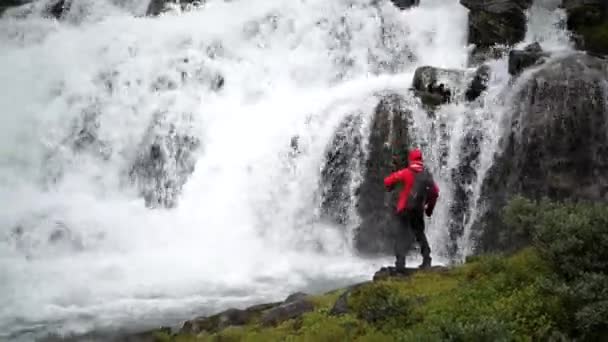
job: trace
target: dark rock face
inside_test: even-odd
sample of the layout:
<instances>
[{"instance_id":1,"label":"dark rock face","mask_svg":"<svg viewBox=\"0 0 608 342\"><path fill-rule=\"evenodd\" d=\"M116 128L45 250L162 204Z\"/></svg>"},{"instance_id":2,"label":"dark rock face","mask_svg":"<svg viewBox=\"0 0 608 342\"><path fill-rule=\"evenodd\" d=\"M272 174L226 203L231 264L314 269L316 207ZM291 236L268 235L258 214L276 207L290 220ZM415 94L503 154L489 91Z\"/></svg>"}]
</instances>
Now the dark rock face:
<instances>
[{"instance_id":1,"label":"dark rock face","mask_svg":"<svg viewBox=\"0 0 608 342\"><path fill-rule=\"evenodd\" d=\"M167 113L160 113L151 125L141 146L139 155L129 173L130 178L138 187L141 194L144 198L147 206L153 208L160 207L173 208L177 203L177 198L183 186L194 169L196 160L194 154L200 145L200 140L196 137L185 132L179 132L167 117Z\"/></svg>"},{"instance_id":2,"label":"dark rock face","mask_svg":"<svg viewBox=\"0 0 608 342\"><path fill-rule=\"evenodd\" d=\"M20 6L27 2L28 1L20 0L2 0L4 1L0 2L0 16L6 9L10 8Z\"/></svg>"},{"instance_id":3,"label":"dark rock face","mask_svg":"<svg viewBox=\"0 0 608 342\"><path fill-rule=\"evenodd\" d=\"M387 279L407 280L411 276L416 273L420 271L435 271L433 272L444 271L448 268L441 266L434 266L423 270L415 268L405 268L404 270L398 271L393 267L383 267L374 274L373 280L374 282L378 281L389 280Z\"/></svg>"},{"instance_id":4,"label":"dark rock face","mask_svg":"<svg viewBox=\"0 0 608 342\"><path fill-rule=\"evenodd\" d=\"M458 83L464 78L464 72L460 70L445 69L428 66L424 66L416 69L413 81L413 87L416 93L421 99L424 104L428 106L433 107L450 101Z\"/></svg>"},{"instance_id":5,"label":"dark rock face","mask_svg":"<svg viewBox=\"0 0 608 342\"><path fill-rule=\"evenodd\" d=\"M407 165L407 156L410 144L410 139L408 132L411 119L411 112L405 108L404 99L397 95L390 95L383 98L376 108L369 140L369 154L365 167L362 184L359 189L357 210L361 220L360 226L356 229L355 240L355 246L361 253L392 253L393 247L393 237L395 230L399 228L399 223L394 212L394 206L396 202L397 192L387 193L383 186L383 179L392 172Z\"/></svg>"},{"instance_id":6,"label":"dark rock face","mask_svg":"<svg viewBox=\"0 0 608 342\"><path fill-rule=\"evenodd\" d=\"M477 252L514 249L528 242L501 228L499 217L500 211L511 196L519 194L533 198L548 197L555 200L581 200L608 201L608 62L585 54L575 54L546 64L532 76L516 98L511 121L511 128L503 138L501 149L503 154L497 156L483 183L481 201L488 210L473 226L473 233L477 243Z\"/></svg>"},{"instance_id":7,"label":"dark rock face","mask_svg":"<svg viewBox=\"0 0 608 342\"><path fill-rule=\"evenodd\" d=\"M469 15L469 35L468 40L470 44L475 44L478 49L486 49L496 44L512 45L524 39L526 28L526 19L524 10L531 5L531 0L460 0L461 4L470 10Z\"/></svg>"},{"instance_id":8,"label":"dark rock face","mask_svg":"<svg viewBox=\"0 0 608 342\"><path fill-rule=\"evenodd\" d=\"M146 14L150 16L156 16L162 13L165 9L168 3L178 3L183 9L189 6L197 3L204 2L199 0L179 0L175 1L167 0L151 0L148 7Z\"/></svg>"},{"instance_id":9,"label":"dark rock face","mask_svg":"<svg viewBox=\"0 0 608 342\"><path fill-rule=\"evenodd\" d=\"M267 311L262 315L261 320L262 325L269 326L273 326L290 319L296 318L306 313L314 310L314 306L307 295L298 294L298 296L291 296L282 304Z\"/></svg>"},{"instance_id":10,"label":"dark rock face","mask_svg":"<svg viewBox=\"0 0 608 342\"><path fill-rule=\"evenodd\" d=\"M267 303L253 306L243 310L239 309L229 309L218 314L207 317L200 317L185 322L180 330L180 333L191 334L197 334L203 332L213 333L230 326L239 326L248 324L260 318L263 312L267 311L282 304L280 303Z\"/></svg>"},{"instance_id":11,"label":"dark rock face","mask_svg":"<svg viewBox=\"0 0 608 342\"><path fill-rule=\"evenodd\" d=\"M577 39L575 40L579 49L585 50L592 54L599 55L608 55L608 2L601 0L563 0L563 6L566 10L568 15L567 24L567 28L575 33Z\"/></svg>"},{"instance_id":12,"label":"dark rock face","mask_svg":"<svg viewBox=\"0 0 608 342\"><path fill-rule=\"evenodd\" d=\"M356 284L349 287L339 296L334 305L330 311L330 315L341 315L350 313L351 309L348 302L352 293L360 287L365 285L370 282L363 282L365 283Z\"/></svg>"},{"instance_id":13,"label":"dark rock face","mask_svg":"<svg viewBox=\"0 0 608 342\"><path fill-rule=\"evenodd\" d=\"M351 188L351 184L353 180L353 172L359 169L364 157L361 144L362 142L361 130L362 120L360 114L354 114L346 117L339 126L326 152L325 161L321 174L322 199L321 206L323 216L329 218L333 221L340 224L346 224L349 217L348 209L353 196Z\"/></svg>"},{"instance_id":14,"label":"dark rock face","mask_svg":"<svg viewBox=\"0 0 608 342\"><path fill-rule=\"evenodd\" d=\"M536 64L544 62L545 57L548 57L548 54L543 51L539 43L534 43L527 46L522 50L511 50L509 54L508 67L508 72L512 75L516 75L520 74L523 70Z\"/></svg>"},{"instance_id":15,"label":"dark rock face","mask_svg":"<svg viewBox=\"0 0 608 342\"><path fill-rule=\"evenodd\" d=\"M54 0L49 2L48 2L42 10L42 16L45 17L58 19L62 19L64 16L70 9L71 4L73 0ZM23 6L24 10L18 16L22 15L26 15L32 11L32 7L34 0L2 0L0 3L0 17L4 12L4 11L10 8L16 7Z\"/></svg>"},{"instance_id":16,"label":"dark rock face","mask_svg":"<svg viewBox=\"0 0 608 342\"><path fill-rule=\"evenodd\" d=\"M483 140L483 135L480 129L473 124L469 123L473 128L465 134L460 145L459 152L459 163L451 172L450 178L453 186L453 196L449 208L449 217L448 226L449 242L447 248L448 256L453 259L457 258L460 250L457 242L459 238L463 236L464 232L464 226L469 222L470 210L473 199L473 189L472 185L477 178L477 172L479 165L479 159L481 152L481 144Z\"/></svg>"},{"instance_id":17,"label":"dark rock face","mask_svg":"<svg viewBox=\"0 0 608 342\"><path fill-rule=\"evenodd\" d=\"M208 317L204 317L198 318L185 322L180 331L181 333L192 334L197 334L204 331L212 333L219 331L229 326L239 326L244 325L251 321L255 315L259 315L259 312L255 311L234 309L229 309L221 313Z\"/></svg>"},{"instance_id":18,"label":"dark rock face","mask_svg":"<svg viewBox=\"0 0 608 342\"><path fill-rule=\"evenodd\" d=\"M415 6L418 6L420 2L420 0L391 0L392 3L398 8L402 10L408 9Z\"/></svg>"},{"instance_id":19,"label":"dark rock face","mask_svg":"<svg viewBox=\"0 0 608 342\"><path fill-rule=\"evenodd\" d=\"M490 67L486 65L481 65L476 71L470 84L465 93L465 99L470 102L476 100L487 88L490 76Z\"/></svg>"}]
</instances>

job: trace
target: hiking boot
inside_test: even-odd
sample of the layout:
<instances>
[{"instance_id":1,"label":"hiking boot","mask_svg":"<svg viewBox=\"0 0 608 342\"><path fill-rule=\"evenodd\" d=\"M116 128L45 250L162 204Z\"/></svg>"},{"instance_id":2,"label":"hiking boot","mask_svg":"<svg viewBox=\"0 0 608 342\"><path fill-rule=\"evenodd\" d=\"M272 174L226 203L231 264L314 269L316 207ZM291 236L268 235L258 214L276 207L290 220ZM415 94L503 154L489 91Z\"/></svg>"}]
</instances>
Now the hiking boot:
<instances>
[{"instance_id":1,"label":"hiking boot","mask_svg":"<svg viewBox=\"0 0 608 342\"><path fill-rule=\"evenodd\" d=\"M424 257L423 260L422 264L418 267L421 269L424 269L432 267L431 266L431 257Z\"/></svg>"},{"instance_id":2,"label":"hiking boot","mask_svg":"<svg viewBox=\"0 0 608 342\"><path fill-rule=\"evenodd\" d=\"M404 274L406 273L406 269L405 266L400 266L402 267L395 267L394 269L394 273L397 274Z\"/></svg>"}]
</instances>

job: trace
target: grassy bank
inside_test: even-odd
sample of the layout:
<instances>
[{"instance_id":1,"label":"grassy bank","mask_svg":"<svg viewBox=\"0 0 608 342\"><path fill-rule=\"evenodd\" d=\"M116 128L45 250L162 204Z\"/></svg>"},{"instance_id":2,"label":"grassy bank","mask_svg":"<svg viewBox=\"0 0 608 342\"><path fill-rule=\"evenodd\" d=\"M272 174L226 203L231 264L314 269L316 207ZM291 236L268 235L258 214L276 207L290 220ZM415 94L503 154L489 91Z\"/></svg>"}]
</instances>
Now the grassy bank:
<instances>
[{"instance_id":1,"label":"grassy bank","mask_svg":"<svg viewBox=\"0 0 608 342\"><path fill-rule=\"evenodd\" d=\"M505 210L505 222L519 234L526 234L532 246L510 256L488 255L471 258L463 265L447 270L418 272L407 278L393 278L364 284L351 290L345 295L347 306L346 313L334 314L331 309L345 290L309 298L314 309L295 318L272 325L264 324L257 315L244 325L228 327L215 332L202 331L196 334L156 334L158 340L171 341L504 341L569 340L598 341L608 339L608 278L606 274L608 259L608 206L592 204L566 205L547 202L535 203L518 198Z\"/></svg>"}]
</instances>

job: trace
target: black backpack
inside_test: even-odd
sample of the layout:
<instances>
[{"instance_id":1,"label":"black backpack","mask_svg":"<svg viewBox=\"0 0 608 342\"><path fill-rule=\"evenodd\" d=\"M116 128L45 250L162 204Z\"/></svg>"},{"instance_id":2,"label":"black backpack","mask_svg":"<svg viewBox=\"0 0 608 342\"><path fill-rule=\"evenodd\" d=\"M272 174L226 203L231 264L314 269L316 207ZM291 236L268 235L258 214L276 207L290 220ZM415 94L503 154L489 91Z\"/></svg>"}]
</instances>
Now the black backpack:
<instances>
[{"instance_id":1,"label":"black backpack","mask_svg":"<svg viewBox=\"0 0 608 342\"><path fill-rule=\"evenodd\" d=\"M408 211L422 212L426 203L429 192L434 185L434 181L432 175L426 170L422 170L424 171L418 173L411 171L414 175L414 181L408 197L406 209Z\"/></svg>"}]
</instances>

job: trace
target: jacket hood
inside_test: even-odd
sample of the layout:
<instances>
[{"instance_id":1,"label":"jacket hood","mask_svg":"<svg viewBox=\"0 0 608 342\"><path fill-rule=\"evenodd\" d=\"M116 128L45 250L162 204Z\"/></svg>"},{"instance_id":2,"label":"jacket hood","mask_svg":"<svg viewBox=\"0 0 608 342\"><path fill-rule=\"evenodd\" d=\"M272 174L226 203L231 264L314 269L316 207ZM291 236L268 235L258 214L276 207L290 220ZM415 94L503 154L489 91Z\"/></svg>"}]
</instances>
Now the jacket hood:
<instances>
[{"instance_id":1,"label":"jacket hood","mask_svg":"<svg viewBox=\"0 0 608 342\"><path fill-rule=\"evenodd\" d=\"M409 162L413 162L418 161L422 162L422 153L419 148L418 150L417 148L410 151L409 154L408 158Z\"/></svg>"},{"instance_id":2,"label":"jacket hood","mask_svg":"<svg viewBox=\"0 0 608 342\"><path fill-rule=\"evenodd\" d=\"M422 156L422 152L418 149L414 149L409 152L408 161L409 159L409 168L415 172L419 172L423 171L424 168Z\"/></svg>"}]
</instances>

